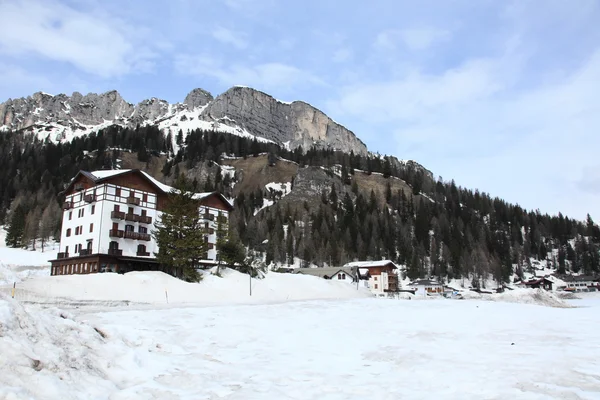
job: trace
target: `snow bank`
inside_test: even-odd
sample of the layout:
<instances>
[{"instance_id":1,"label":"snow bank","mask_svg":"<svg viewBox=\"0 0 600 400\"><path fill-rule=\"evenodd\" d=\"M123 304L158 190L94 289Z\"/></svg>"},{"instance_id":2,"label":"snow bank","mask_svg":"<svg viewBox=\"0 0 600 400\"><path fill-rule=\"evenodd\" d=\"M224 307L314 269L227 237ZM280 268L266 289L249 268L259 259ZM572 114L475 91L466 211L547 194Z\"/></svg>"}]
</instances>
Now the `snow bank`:
<instances>
[{"instance_id":1,"label":"snow bank","mask_svg":"<svg viewBox=\"0 0 600 400\"><path fill-rule=\"evenodd\" d=\"M137 374L135 370L135 359L122 341L105 336L101 329L96 330L93 326L73 320L69 315L55 309L35 310L26 309L15 301L0 295L0 376L0 399L45 399L106 398L106 394L118 390L121 375L126 376L130 379Z\"/></svg>"},{"instance_id":2,"label":"snow bank","mask_svg":"<svg viewBox=\"0 0 600 400\"><path fill-rule=\"evenodd\" d=\"M487 294L468 291L460 292L463 299L479 299L483 300L507 302L513 303L532 304L561 308L570 308L571 306L560 298L555 294L542 289L516 289L512 290L508 290L502 293Z\"/></svg>"},{"instance_id":3,"label":"snow bank","mask_svg":"<svg viewBox=\"0 0 600 400\"><path fill-rule=\"evenodd\" d=\"M52 276L28 280L18 285L15 298L26 301L45 302L67 305L75 300L79 302L125 302L160 304L186 304L209 305L259 303L274 303L288 301L327 299L340 299L373 297L367 289L358 289L345 283L308 276L269 272L264 279L252 279L252 296L250 296L250 283L249 276L233 270L222 269L222 278L207 272L200 283L187 283L161 272L131 272L123 275L110 273L83 275Z\"/></svg>"},{"instance_id":4,"label":"snow bank","mask_svg":"<svg viewBox=\"0 0 600 400\"><path fill-rule=\"evenodd\" d=\"M0 285L6 285L21 281L31 277L50 276L50 264L48 260L53 258L56 254L49 251L43 253L38 251L34 251L4 247L0 247Z\"/></svg>"}]
</instances>

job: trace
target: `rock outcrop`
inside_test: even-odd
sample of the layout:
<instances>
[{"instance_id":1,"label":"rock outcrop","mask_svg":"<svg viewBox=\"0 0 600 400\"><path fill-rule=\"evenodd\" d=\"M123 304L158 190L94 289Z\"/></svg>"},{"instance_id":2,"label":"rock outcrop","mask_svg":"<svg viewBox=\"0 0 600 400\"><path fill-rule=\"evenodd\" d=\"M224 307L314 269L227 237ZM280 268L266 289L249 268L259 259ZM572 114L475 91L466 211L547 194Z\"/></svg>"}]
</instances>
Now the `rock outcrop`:
<instances>
[{"instance_id":1,"label":"rock outcrop","mask_svg":"<svg viewBox=\"0 0 600 400\"><path fill-rule=\"evenodd\" d=\"M298 101L286 103L277 100L265 93L246 87L233 87L210 102L201 115L206 120L220 120L218 122L234 124L243 128L252 134L263 137L278 143L284 143L293 149L301 146L305 149L314 146L364 154L368 151L365 144L350 131L334 121L318 109L304 102Z\"/></svg>"},{"instance_id":2,"label":"rock outcrop","mask_svg":"<svg viewBox=\"0 0 600 400\"><path fill-rule=\"evenodd\" d=\"M117 91L96 94L92 93L85 95L76 92L69 96L62 94L54 96L40 92L28 97L6 101L0 105L0 130L29 130L43 137L47 132L62 133L55 137L72 138L65 130L88 133L111 124L133 127L137 125L154 125L164 121L180 121L186 118L182 113L197 111L198 127L205 128L207 123L215 122L243 130L255 136L272 141L292 149L300 147L307 149L313 146L363 154L367 154L367 147L352 132L337 123L315 107L300 101L289 103L282 102L265 93L247 87L234 87L215 98L208 92L202 89L194 89L186 97L183 103L170 104L164 100L152 98L134 105L125 101ZM193 124L186 129L194 129Z\"/></svg>"}]
</instances>

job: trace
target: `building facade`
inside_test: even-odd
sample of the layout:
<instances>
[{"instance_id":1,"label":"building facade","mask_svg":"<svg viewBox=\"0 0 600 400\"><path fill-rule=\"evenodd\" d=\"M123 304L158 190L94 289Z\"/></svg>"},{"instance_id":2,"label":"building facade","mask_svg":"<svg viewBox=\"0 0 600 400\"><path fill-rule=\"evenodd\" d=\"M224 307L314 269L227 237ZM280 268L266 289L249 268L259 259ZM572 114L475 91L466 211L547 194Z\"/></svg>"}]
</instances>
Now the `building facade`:
<instances>
[{"instance_id":1,"label":"building facade","mask_svg":"<svg viewBox=\"0 0 600 400\"><path fill-rule=\"evenodd\" d=\"M159 182L141 170L109 170L89 172L80 171L65 190L61 235L59 252L56 259L51 261L51 274L55 275L106 272L126 272L134 270L165 270L156 262L155 255L159 248L152 234L168 200L168 194L172 188ZM194 198L198 200L199 212L206 230L205 240L208 244L208 250L201 264L214 265L217 259L217 228L220 222L222 228L228 229L229 213L233 208L230 202L217 192L195 194Z\"/></svg>"},{"instance_id":2,"label":"building facade","mask_svg":"<svg viewBox=\"0 0 600 400\"><path fill-rule=\"evenodd\" d=\"M390 260L381 260L379 261L357 261L348 263L344 265L344 268L354 269L358 271L358 275L360 279L367 282L367 286L375 295L383 295L387 293L394 293L400 290L398 275L398 267Z\"/></svg>"}]
</instances>

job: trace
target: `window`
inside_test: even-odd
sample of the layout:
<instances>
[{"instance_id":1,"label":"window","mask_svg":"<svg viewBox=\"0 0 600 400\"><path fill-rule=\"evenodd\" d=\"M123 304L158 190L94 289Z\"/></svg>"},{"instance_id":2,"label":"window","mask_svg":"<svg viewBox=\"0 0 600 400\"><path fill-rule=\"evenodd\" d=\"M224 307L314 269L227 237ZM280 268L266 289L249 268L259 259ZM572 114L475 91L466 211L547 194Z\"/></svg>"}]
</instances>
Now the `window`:
<instances>
[{"instance_id":1,"label":"window","mask_svg":"<svg viewBox=\"0 0 600 400\"><path fill-rule=\"evenodd\" d=\"M71 212L70 210L68 219L71 220L72 218L72 210Z\"/></svg>"},{"instance_id":2,"label":"window","mask_svg":"<svg viewBox=\"0 0 600 400\"><path fill-rule=\"evenodd\" d=\"M83 192L80 192L79 195L79 201L82 201L83 199Z\"/></svg>"},{"instance_id":3,"label":"window","mask_svg":"<svg viewBox=\"0 0 600 400\"><path fill-rule=\"evenodd\" d=\"M91 214L93 215L95 212L95 205L92 205L91 208Z\"/></svg>"},{"instance_id":4,"label":"window","mask_svg":"<svg viewBox=\"0 0 600 400\"><path fill-rule=\"evenodd\" d=\"M135 213L134 212L134 208L133 207L129 207L128 209L128 213L131 214Z\"/></svg>"},{"instance_id":5,"label":"window","mask_svg":"<svg viewBox=\"0 0 600 400\"><path fill-rule=\"evenodd\" d=\"M92 240L88 240L87 243L87 250L90 250L91 252L92 248L93 244L92 246L93 241Z\"/></svg>"},{"instance_id":6,"label":"window","mask_svg":"<svg viewBox=\"0 0 600 400\"><path fill-rule=\"evenodd\" d=\"M126 225L125 227L125 231L128 232L134 232L134 226L132 225Z\"/></svg>"},{"instance_id":7,"label":"window","mask_svg":"<svg viewBox=\"0 0 600 400\"><path fill-rule=\"evenodd\" d=\"M65 246L65 253L67 253L68 255L69 250L69 246Z\"/></svg>"},{"instance_id":8,"label":"window","mask_svg":"<svg viewBox=\"0 0 600 400\"><path fill-rule=\"evenodd\" d=\"M89 231L90 233L93 232L93 223L90 223Z\"/></svg>"},{"instance_id":9,"label":"window","mask_svg":"<svg viewBox=\"0 0 600 400\"><path fill-rule=\"evenodd\" d=\"M78 209L78 217L81 218L84 216L84 210L82 207L79 211Z\"/></svg>"},{"instance_id":10,"label":"window","mask_svg":"<svg viewBox=\"0 0 600 400\"><path fill-rule=\"evenodd\" d=\"M115 212L119 212L120 210L120 206L118 205L114 205L114 210Z\"/></svg>"},{"instance_id":11,"label":"window","mask_svg":"<svg viewBox=\"0 0 600 400\"><path fill-rule=\"evenodd\" d=\"M147 228L145 227L140 226L139 229L139 233L147 233Z\"/></svg>"},{"instance_id":12,"label":"window","mask_svg":"<svg viewBox=\"0 0 600 400\"><path fill-rule=\"evenodd\" d=\"M378 284L374 284L374 289L378 289Z\"/></svg>"},{"instance_id":13,"label":"window","mask_svg":"<svg viewBox=\"0 0 600 400\"><path fill-rule=\"evenodd\" d=\"M66 231L66 237L70 237L71 235L71 230L69 227Z\"/></svg>"},{"instance_id":14,"label":"window","mask_svg":"<svg viewBox=\"0 0 600 400\"><path fill-rule=\"evenodd\" d=\"M374 281L377 281L378 279L378 277L376 276L374 276Z\"/></svg>"},{"instance_id":15,"label":"window","mask_svg":"<svg viewBox=\"0 0 600 400\"><path fill-rule=\"evenodd\" d=\"M116 190L116 197L120 197L121 195L121 188L117 187Z\"/></svg>"},{"instance_id":16,"label":"window","mask_svg":"<svg viewBox=\"0 0 600 400\"><path fill-rule=\"evenodd\" d=\"M344 274L342 274L342 280L345 280L346 279L346 275Z\"/></svg>"},{"instance_id":17,"label":"window","mask_svg":"<svg viewBox=\"0 0 600 400\"><path fill-rule=\"evenodd\" d=\"M118 249L119 247L119 246L118 242L114 241L111 241L109 244L109 249L114 250Z\"/></svg>"},{"instance_id":18,"label":"window","mask_svg":"<svg viewBox=\"0 0 600 400\"><path fill-rule=\"evenodd\" d=\"M79 227L76 227L75 230L75 235L79 235Z\"/></svg>"},{"instance_id":19,"label":"window","mask_svg":"<svg viewBox=\"0 0 600 400\"><path fill-rule=\"evenodd\" d=\"M139 246L138 244L137 251L139 253L146 253L146 246L142 244L140 244Z\"/></svg>"},{"instance_id":20,"label":"window","mask_svg":"<svg viewBox=\"0 0 600 400\"><path fill-rule=\"evenodd\" d=\"M148 197L147 193L143 193L142 197L142 201L145 202L147 202L148 201Z\"/></svg>"},{"instance_id":21,"label":"window","mask_svg":"<svg viewBox=\"0 0 600 400\"><path fill-rule=\"evenodd\" d=\"M141 211L141 216L145 216L147 215L147 211L144 209L142 210Z\"/></svg>"},{"instance_id":22,"label":"window","mask_svg":"<svg viewBox=\"0 0 600 400\"><path fill-rule=\"evenodd\" d=\"M338 274L338 280L341 280L342 278L342 274Z\"/></svg>"}]
</instances>

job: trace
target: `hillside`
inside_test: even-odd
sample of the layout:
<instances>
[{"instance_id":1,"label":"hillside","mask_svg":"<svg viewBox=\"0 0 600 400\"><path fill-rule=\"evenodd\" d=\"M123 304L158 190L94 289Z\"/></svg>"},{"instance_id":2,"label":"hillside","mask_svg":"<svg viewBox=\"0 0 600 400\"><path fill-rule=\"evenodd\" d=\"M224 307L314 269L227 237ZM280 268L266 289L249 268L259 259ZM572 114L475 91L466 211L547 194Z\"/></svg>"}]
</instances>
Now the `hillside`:
<instances>
[{"instance_id":1,"label":"hillside","mask_svg":"<svg viewBox=\"0 0 600 400\"><path fill-rule=\"evenodd\" d=\"M535 272L534 261L559 272L597 274L600 270L600 229L591 218L584 222L527 210L481 192L460 187L453 181L441 181L418 163L361 151L341 151L315 140L314 146L306 148L299 142L283 141L291 131L285 129L277 140L271 135L280 117L272 114L261 136L225 130L215 125L208 129L195 127L195 121L204 120L197 115L179 120L188 130L184 135L163 124L171 118L149 125L131 127L112 124L96 131L67 140L42 140L24 130L3 132L0 136L0 219L12 232L10 246L36 246L59 232L60 194L65 185L80 170L140 168L169 185L182 173L201 190L218 190L236 201L231 219L232 235L242 241L260 261L270 265L339 265L352 260L391 259L403 266L403 273L410 278L433 276L443 280L460 279L475 287L488 285L491 278L499 285ZM202 91L195 91L181 105L165 107L170 111L186 113L210 110L211 117L227 113L252 114L252 118L238 119L246 130L262 125L265 110L255 103L272 104L274 114L307 106L287 104L250 89L237 87L214 99ZM320 116L315 119L315 129L326 129L329 144L345 141L345 133L324 127ZM130 109L115 96L110 110L142 110L140 104ZM313 131L305 130L298 137L310 137ZM17 102L27 109L30 99ZM87 99L99 102L107 96Z\"/></svg>"}]
</instances>

